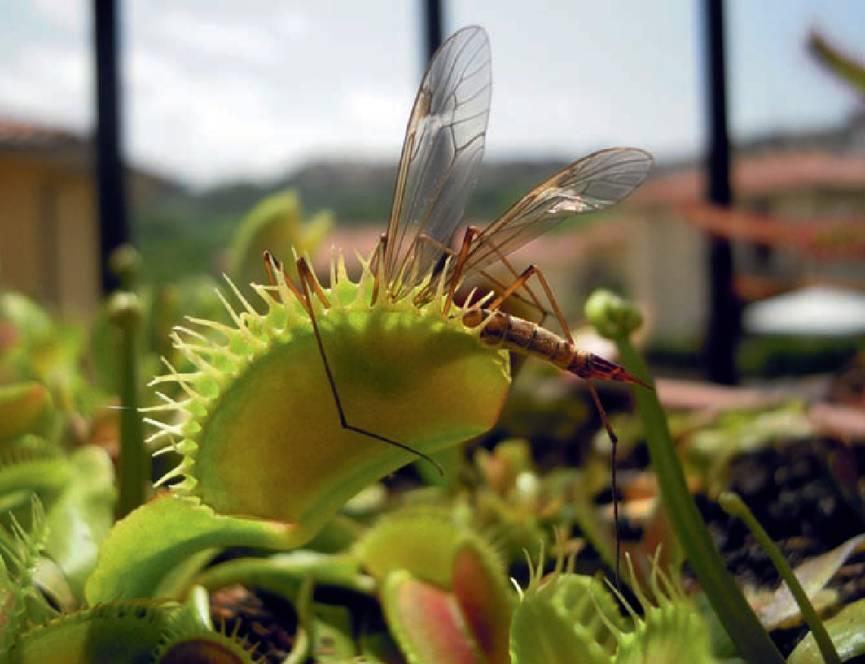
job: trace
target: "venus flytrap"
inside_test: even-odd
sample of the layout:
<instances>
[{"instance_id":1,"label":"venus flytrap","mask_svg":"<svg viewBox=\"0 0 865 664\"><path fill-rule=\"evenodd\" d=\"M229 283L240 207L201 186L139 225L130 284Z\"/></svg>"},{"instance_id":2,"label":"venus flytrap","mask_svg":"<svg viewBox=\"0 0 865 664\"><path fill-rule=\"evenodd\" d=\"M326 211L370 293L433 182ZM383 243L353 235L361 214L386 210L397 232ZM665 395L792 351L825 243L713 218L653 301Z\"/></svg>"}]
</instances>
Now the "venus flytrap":
<instances>
[{"instance_id":1,"label":"venus flytrap","mask_svg":"<svg viewBox=\"0 0 865 664\"><path fill-rule=\"evenodd\" d=\"M644 594L637 581L631 559L627 556L628 570L632 580L631 585L639 602L641 611L640 616L623 600L630 612L635 627L634 631L616 631L619 644L615 660L616 664L661 664L676 662L688 662L692 664L714 664L718 661L712 653L709 629L703 617L686 596L674 572L668 576L661 567L657 555L652 563L648 586L651 595L651 599Z\"/></svg>"},{"instance_id":2,"label":"venus flytrap","mask_svg":"<svg viewBox=\"0 0 865 664\"><path fill-rule=\"evenodd\" d=\"M29 381L0 386L0 441L9 440L27 434L43 435L49 433L54 413L52 399L49 391L41 383Z\"/></svg>"},{"instance_id":3,"label":"venus flytrap","mask_svg":"<svg viewBox=\"0 0 865 664\"><path fill-rule=\"evenodd\" d=\"M215 627L210 620L207 593L198 588L183 605L167 600L137 600L107 603L56 616L23 632L8 651L2 654L4 664L99 664L110 662L129 664L175 664L204 661L220 664L253 664L259 661L250 644Z\"/></svg>"},{"instance_id":4,"label":"venus flytrap","mask_svg":"<svg viewBox=\"0 0 865 664\"><path fill-rule=\"evenodd\" d=\"M213 546L254 545L275 548L295 548L313 537L352 495L414 458L408 451L342 428L316 345L308 309L281 277L276 287L252 285L258 301L255 306L229 281L238 308L225 301L233 326L196 319L176 331L175 345L194 369L181 374L172 367L153 383L179 386L182 398L165 397L160 409L166 420L149 419L156 430L151 439L165 439L181 460L159 483L173 483L170 494L143 506L118 523L104 545L97 570L88 582L89 601L147 596L163 573L192 553ZM350 281L341 258L332 268L333 282L324 292L332 306L314 305L321 335L350 417L365 428L399 440L428 456L485 432L496 422L510 383L508 355L481 342L480 328L465 326L460 315L444 315L443 292L418 307L410 295L395 302L383 297L373 302L374 276L366 262L358 282ZM222 340L213 341L198 330L217 330ZM429 279L417 286L418 291L431 285Z\"/></svg>"},{"instance_id":5,"label":"venus flytrap","mask_svg":"<svg viewBox=\"0 0 865 664\"><path fill-rule=\"evenodd\" d=\"M629 625L619 612L613 596L600 578L573 573L573 557L566 559L559 553L553 571L544 576L545 556L542 548L536 562L529 559L530 581L525 589L519 588L519 602L513 613L510 630L509 645L512 664L563 664L577 661L592 664L612 664L616 653L619 635L627 632Z\"/></svg>"},{"instance_id":6,"label":"venus flytrap","mask_svg":"<svg viewBox=\"0 0 865 664\"><path fill-rule=\"evenodd\" d=\"M491 664L509 664L508 636L513 600L506 578L504 563L496 549L483 537L463 526L458 526L448 511L429 508L410 508L391 514L372 527L355 545L352 551L380 585L381 602L390 630L408 661L418 664L436 664L447 661L484 662Z\"/></svg>"}]
</instances>

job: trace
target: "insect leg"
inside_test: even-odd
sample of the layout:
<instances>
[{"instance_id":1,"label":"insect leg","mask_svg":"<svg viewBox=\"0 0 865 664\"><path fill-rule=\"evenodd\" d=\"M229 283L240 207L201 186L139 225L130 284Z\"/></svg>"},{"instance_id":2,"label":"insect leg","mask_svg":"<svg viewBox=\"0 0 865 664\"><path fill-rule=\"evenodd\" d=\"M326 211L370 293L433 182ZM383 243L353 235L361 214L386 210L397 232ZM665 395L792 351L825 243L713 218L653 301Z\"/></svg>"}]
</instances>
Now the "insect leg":
<instances>
[{"instance_id":1,"label":"insect leg","mask_svg":"<svg viewBox=\"0 0 865 664\"><path fill-rule=\"evenodd\" d=\"M427 243L441 251L447 255L454 258L458 255L456 251L437 240L425 234L419 234L417 240L421 243ZM534 302L527 299L518 293L515 293L511 296L530 306L535 306L545 317L547 313L540 303L528 287L526 289L534 300ZM507 288L506 284L497 279L487 272L482 269L477 272L486 279L494 286L500 290L503 290ZM431 295L433 288L429 286L415 297L415 304L420 304ZM516 278L517 273L509 263L506 263L509 269ZM454 287L456 290L456 281L454 281Z\"/></svg>"},{"instance_id":2,"label":"insect leg","mask_svg":"<svg viewBox=\"0 0 865 664\"><path fill-rule=\"evenodd\" d=\"M613 430L596 389L591 380L587 379L586 383L597 411L611 443L611 456L610 460L611 486L613 502L613 514L616 548L615 556L616 560L615 575L615 582L618 588L620 581L621 542L619 531L619 513L617 473L617 448L618 438ZM534 273L540 283L560 325L569 342L574 346L574 340L560 306L544 274L539 268L535 268Z\"/></svg>"},{"instance_id":3,"label":"insect leg","mask_svg":"<svg viewBox=\"0 0 865 664\"><path fill-rule=\"evenodd\" d=\"M264 250L262 254L265 271L269 285L273 286L277 286L276 269L277 269L276 260L269 250Z\"/></svg>"},{"instance_id":4,"label":"insect leg","mask_svg":"<svg viewBox=\"0 0 865 664\"><path fill-rule=\"evenodd\" d=\"M522 287L528 294L531 301L527 300L515 292L512 296L534 307L542 314L537 324L542 325L551 312L544 308L540 301L528 284L524 283ZM491 248L496 255L498 259L507 269L516 280L520 275L509 259L498 248L493 242L487 240L487 245ZM505 291L505 286L482 270L480 273L498 288Z\"/></svg>"},{"instance_id":5,"label":"insect leg","mask_svg":"<svg viewBox=\"0 0 865 664\"><path fill-rule=\"evenodd\" d=\"M613 430L598 394L591 380L586 379L586 383L599 416L611 442L611 487L613 495L613 513L616 547L616 555L615 582L618 587L620 576L621 542L619 534L619 514L617 490L617 466L616 461L618 439ZM492 310L499 308L506 298L523 286L533 275L538 280L559 323L566 338L572 347L576 345L561 308L548 282L541 269L534 265L530 265L519 275L516 280L485 308Z\"/></svg>"},{"instance_id":6,"label":"insect leg","mask_svg":"<svg viewBox=\"0 0 865 664\"><path fill-rule=\"evenodd\" d=\"M283 283L300 302L304 304L304 299L286 272L281 262L269 251L265 250L263 253L263 260L268 281L271 286L278 287ZM282 276L281 281L278 275Z\"/></svg>"},{"instance_id":7,"label":"insect leg","mask_svg":"<svg viewBox=\"0 0 865 664\"><path fill-rule=\"evenodd\" d=\"M374 281L373 290L371 298L371 305L374 305L378 299L381 284L384 280L384 258L387 247L387 235L382 233L377 244L370 262L370 270L374 276Z\"/></svg>"},{"instance_id":8,"label":"insect leg","mask_svg":"<svg viewBox=\"0 0 865 664\"><path fill-rule=\"evenodd\" d=\"M428 455L406 444L349 423L339 393L330 363L325 350L319 328L311 292L315 292L327 308L329 304L323 292L306 260L302 257L297 260L297 269L306 303L319 353L325 370L327 381L337 409L340 424L342 428L394 446L404 450L428 462L435 467L440 474L444 474L441 465Z\"/></svg>"},{"instance_id":9,"label":"insect leg","mask_svg":"<svg viewBox=\"0 0 865 664\"><path fill-rule=\"evenodd\" d=\"M475 226L468 226L465 231L462 245L452 272L448 279L449 283L448 292L442 312L446 316L451 306L459 280L462 276L464 268L472 243L478 235L479 231Z\"/></svg>"}]
</instances>

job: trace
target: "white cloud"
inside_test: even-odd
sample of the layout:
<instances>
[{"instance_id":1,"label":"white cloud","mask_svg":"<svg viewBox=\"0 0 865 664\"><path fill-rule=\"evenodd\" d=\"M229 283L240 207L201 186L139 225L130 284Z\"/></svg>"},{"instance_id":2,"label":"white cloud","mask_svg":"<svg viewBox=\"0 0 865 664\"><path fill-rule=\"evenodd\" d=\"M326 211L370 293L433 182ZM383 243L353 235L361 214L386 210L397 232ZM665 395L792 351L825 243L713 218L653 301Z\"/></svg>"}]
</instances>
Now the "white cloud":
<instances>
[{"instance_id":1,"label":"white cloud","mask_svg":"<svg viewBox=\"0 0 865 664\"><path fill-rule=\"evenodd\" d=\"M84 0L30 0L33 8L45 22L64 31L75 34L82 34L86 33L90 19L89 3Z\"/></svg>"},{"instance_id":2,"label":"white cloud","mask_svg":"<svg viewBox=\"0 0 865 664\"><path fill-rule=\"evenodd\" d=\"M0 107L17 116L31 116L47 123L65 125L78 130L85 130L92 122L90 93L92 76L84 53L81 49L34 45L19 46L13 57L7 59L0 71Z\"/></svg>"},{"instance_id":3,"label":"white cloud","mask_svg":"<svg viewBox=\"0 0 865 664\"><path fill-rule=\"evenodd\" d=\"M122 3L124 99L128 152L134 160L201 184L234 176L274 177L286 166L323 152L336 156L371 155L395 160L420 70L420 26L415 4L390 0L291 2L276 0L128 0ZM449 26L483 23L492 38L494 90L487 147L493 157L513 154L569 157L606 144L639 144L660 153L694 152L701 147L702 126L699 21L691 4L599 3L590 8L565 0L534 6L490 0L449 4ZM86 129L93 118L92 63L88 0L5 0L4 11L13 18L0 24L0 111ZM756 130L783 121L789 126L836 117L851 104L845 94L824 83L823 75L784 76L787 54L802 47L797 40L815 14L830 33L840 29L848 44L862 43L865 22L848 18L855 4L831 11L813 0L795 0L783 18L783 49L747 19L756 11L750 1L734 3L731 19L745 26L730 32L748 41L744 48L731 38L731 62L748 75L743 85L732 75L732 115Z\"/></svg>"}]
</instances>

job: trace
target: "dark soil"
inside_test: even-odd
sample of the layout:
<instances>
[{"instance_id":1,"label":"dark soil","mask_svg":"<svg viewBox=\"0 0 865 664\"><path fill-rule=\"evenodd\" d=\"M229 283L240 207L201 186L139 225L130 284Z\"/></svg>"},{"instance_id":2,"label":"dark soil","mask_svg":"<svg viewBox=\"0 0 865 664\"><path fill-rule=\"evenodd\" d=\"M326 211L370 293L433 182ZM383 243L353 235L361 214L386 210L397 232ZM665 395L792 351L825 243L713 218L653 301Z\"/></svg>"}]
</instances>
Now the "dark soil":
<instances>
[{"instance_id":1,"label":"dark soil","mask_svg":"<svg viewBox=\"0 0 865 664\"><path fill-rule=\"evenodd\" d=\"M858 477L858 469L865 469L865 447L845 448L834 441L814 440L779 445L734 459L730 469L730 489L739 494L774 541L778 543L791 565L795 566L840 544L865 531L865 516L861 511L861 503L832 469L840 457L847 477ZM742 522L729 516L704 495L697 495L697 504L731 572L743 583L773 589L780 583L779 576L763 550L759 547ZM865 554L858 554L849 559L829 585L840 592L842 604L848 603L865 596ZM784 654L788 654L808 629L801 627L772 634Z\"/></svg>"},{"instance_id":2,"label":"dark soil","mask_svg":"<svg viewBox=\"0 0 865 664\"><path fill-rule=\"evenodd\" d=\"M256 654L264 657L263 661L272 664L280 664L292 650L296 635L297 617L291 605L285 600L277 596L266 593L254 592L240 585L234 585L214 591L210 596L211 614L216 625L224 624L224 631L245 639L255 647Z\"/></svg>"}]
</instances>

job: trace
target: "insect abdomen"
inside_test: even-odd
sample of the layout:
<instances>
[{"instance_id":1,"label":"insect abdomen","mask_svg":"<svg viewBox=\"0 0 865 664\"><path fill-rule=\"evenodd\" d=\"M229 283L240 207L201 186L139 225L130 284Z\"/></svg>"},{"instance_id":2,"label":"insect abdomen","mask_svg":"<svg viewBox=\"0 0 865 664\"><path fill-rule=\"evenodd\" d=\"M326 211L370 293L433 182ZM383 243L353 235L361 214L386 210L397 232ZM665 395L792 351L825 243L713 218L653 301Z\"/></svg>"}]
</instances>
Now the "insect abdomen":
<instances>
[{"instance_id":1,"label":"insect abdomen","mask_svg":"<svg viewBox=\"0 0 865 664\"><path fill-rule=\"evenodd\" d=\"M500 346L515 352L532 355L557 366L584 379L594 379L609 380L642 384L623 368L593 353L578 350L565 339L534 323L510 315L504 312L476 309L466 313L463 320L467 326L476 327L483 324L480 336L482 340L491 345Z\"/></svg>"},{"instance_id":2,"label":"insect abdomen","mask_svg":"<svg viewBox=\"0 0 865 664\"><path fill-rule=\"evenodd\" d=\"M538 357L564 369L568 368L576 352L569 343L557 335L536 324L499 311L479 310L475 312L469 312L464 320L469 327L485 323L481 333L481 339L493 345L499 345L509 350Z\"/></svg>"}]
</instances>

